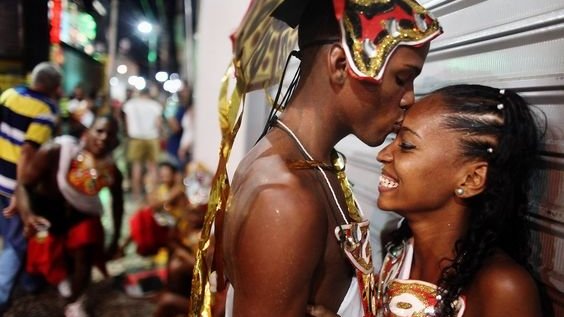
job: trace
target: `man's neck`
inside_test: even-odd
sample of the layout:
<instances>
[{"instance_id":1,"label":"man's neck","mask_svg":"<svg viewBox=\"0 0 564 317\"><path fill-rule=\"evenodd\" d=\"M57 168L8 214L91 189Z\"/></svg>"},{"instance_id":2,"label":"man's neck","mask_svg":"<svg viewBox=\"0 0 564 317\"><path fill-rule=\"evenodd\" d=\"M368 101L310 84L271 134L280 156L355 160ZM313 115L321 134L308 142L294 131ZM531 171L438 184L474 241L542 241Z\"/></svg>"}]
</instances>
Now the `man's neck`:
<instances>
[{"instance_id":1,"label":"man's neck","mask_svg":"<svg viewBox=\"0 0 564 317\"><path fill-rule=\"evenodd\" d=\"M324 162L330 162L330 154L335 145L344 137L348 134L343 132L336 121L331 105L322 100L318 101L310 100L301 101L297 99L290 104L281 116L280 120L292 131L312 157L316 160Z\"/></svg>"},{"instance_id":2,"label":"man's neck","mask_svg":"<svg viewBox=\"0 0 564 317\"><path fill-rule=\"evenodd\" d=\"M27 88L34 92L45 96L49 98L52 98L52 96L46 92L45 91L42 86L36 86L32 85Z\"/></svg>"}]
</instances>

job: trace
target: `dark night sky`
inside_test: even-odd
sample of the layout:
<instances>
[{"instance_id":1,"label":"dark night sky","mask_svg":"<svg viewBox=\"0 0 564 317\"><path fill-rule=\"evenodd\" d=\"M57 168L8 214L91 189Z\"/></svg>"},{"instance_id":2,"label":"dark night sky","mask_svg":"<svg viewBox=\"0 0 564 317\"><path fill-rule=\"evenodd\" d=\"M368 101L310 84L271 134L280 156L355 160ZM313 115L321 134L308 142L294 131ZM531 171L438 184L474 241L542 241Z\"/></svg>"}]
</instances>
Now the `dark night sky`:
<instances>
[{"instance_id":1,"label":"dark night sky","mask_svg":"<svg viewBox=\"0 0 564 317\"><path fill-rule=\"evenodd\" d=\"M154 24L160 24L160 31L159 38L168 37L169 41L173 41L172 27L171 20L173 20L175 12L175 1L162 1L165 12L160 12L155 0L145 0L145 6L142 5L141 0L121 0L119 3L119 23L118 39L129 38L131 45L128 55L138 63L142 73L146 73L148 70L147 55L148 49L146 40L143 37L137 30L137 26L139 22L144 20ZM171 62L165 65L157 58L157 68L172 72L174 68L178 68L177 63Z\"/></svg>"},{"instance_id":2,"label":"dark night sky","mask_svg":"<svg viewBox=\"0 0 564 317\"><path fill-rule=\"evenodd\" d=\"M177 55L174 43L173 25L177 14L183 14L183 6L179 5L181 12L177 12L177 1L175 0L119 0L119 24L118 39L125 38L130 39L131 47L128 55L138 63L143 74L146 74L148 70L147 54L148 50L147 42L137 30L137 26L139 22L145 20L151 23L160 25L160 29L159 38L168 37L169 46L166 48L171 58ZM178 72L178 64L176 60L172 58L167 64L157 56L157 69L169 72ZM197 0L192 0L193 6L193 12L197 12ZM158 5L159 1L163 7L160 11ZM175 31L184 33L183 29ZM179 1L181 4L185 1Z\"/></svg>"},{"instance_id":3,"label":"dark night sky","mask_svg":"<svg viewBox=\"0 0 564 317\"><path fill-rule=\"evenodd\" d=\"M171 58L168 62L163 60L158 55L154 71L163 70L169 72L178 72L178 63L174 57L177 56L174 40L175 37L174 32L182 32L181 35L184 35L184 26L174 31L173 26L176 17L179 15L183 16L184 10L183 5L185 0L119 0L118 35L118 51L120 39L128 38L131 47L125 54L135 61L139 65L141 74L148 77L153 75L148 73L149 67L147 60L148 46L146 37L139 33L137 29L138 22L147 21L153 24L158 24L160 28L158 38L161 39L168 39L169 46L165 48ZM78 3L87 11L91 13L97 18L98 24L98 36L97 41L106 42L107 28L109 24L111 5L111 0L99 0L104 6L109 13L105 16L98 16L92 5L93 0L73 0ZM198 4L199 0L191 0L192 4L192 13L197 14ZM194 21L193 29L196 29L197 21L197 17L194 17Z\"/></svg>"}]
</instances>

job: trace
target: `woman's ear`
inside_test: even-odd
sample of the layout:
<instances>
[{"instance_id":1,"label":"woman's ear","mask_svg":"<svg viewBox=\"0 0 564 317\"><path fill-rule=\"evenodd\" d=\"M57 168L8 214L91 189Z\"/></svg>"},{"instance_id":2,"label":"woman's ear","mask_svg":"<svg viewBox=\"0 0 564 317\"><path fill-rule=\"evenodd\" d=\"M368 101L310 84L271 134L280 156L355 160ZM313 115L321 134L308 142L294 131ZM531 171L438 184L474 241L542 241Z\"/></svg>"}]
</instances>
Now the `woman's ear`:
<instances>
[{"instance_id":1,"label":"woman's ear","mask_svg":"<svg viewBox=\"0 0 564 317\"><path fill-rule=\"evenodd\" d=\"M465 198L469 198L477 195L484 191L486 184L487 179L488 163L483 161L479 161L475 162L472 162L467 166L465 176L459 187L464 189L464 194L459 197Z\"/></svg>"},{"instance_id":2,"label":"woman's ear","mask_svg":"<svg viewBox=\"0 0 564 317\"><path fill-rule=\"evenodd\" d=\"M347 76L348 67L345 52L341 45L337 44L333 44L329 49L328 60L330 77L331 83L340 85L344 84Z\"/></svg>"}]
</instances>

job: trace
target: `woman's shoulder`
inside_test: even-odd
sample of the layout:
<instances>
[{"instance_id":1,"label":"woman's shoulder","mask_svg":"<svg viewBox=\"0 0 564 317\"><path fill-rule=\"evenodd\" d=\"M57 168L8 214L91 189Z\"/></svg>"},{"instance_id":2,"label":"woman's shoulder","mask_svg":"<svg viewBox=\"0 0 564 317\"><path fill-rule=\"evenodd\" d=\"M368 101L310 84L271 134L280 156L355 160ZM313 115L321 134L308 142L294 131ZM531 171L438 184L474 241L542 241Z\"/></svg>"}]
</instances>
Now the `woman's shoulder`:
<instances>
[{"instance_id":1,"label":"woman's shoulder","mask_svg":"<svg viewBox=\"0 0 564 317\"><path fill-rule=\"evenodd\" d=\"M477 310L476 308L480 307L482 312L477 315L490 316L496 316L495 312L498 311L516 310L511 314L504 314L514 316L540 316L540 304L538 292L535 281L529 272L506 254L500 251L498 251L486 260L468 289L466 296L468 303L469 310Z\"/></svg>"},{"instance_id":2,"label":"woman's shoulder","mask_svg":"<svg viewBox=\"0 0 564 317\"><path fill-rule=\"evenodd\" d=\"M534 280L526 269L506 254L500 251L497 251L489 258L484 262L483 266L479 271L476 277L477 286L486 291L504 292L506 294L518 292L534 285Z\"/></svg>"}]
</instances>

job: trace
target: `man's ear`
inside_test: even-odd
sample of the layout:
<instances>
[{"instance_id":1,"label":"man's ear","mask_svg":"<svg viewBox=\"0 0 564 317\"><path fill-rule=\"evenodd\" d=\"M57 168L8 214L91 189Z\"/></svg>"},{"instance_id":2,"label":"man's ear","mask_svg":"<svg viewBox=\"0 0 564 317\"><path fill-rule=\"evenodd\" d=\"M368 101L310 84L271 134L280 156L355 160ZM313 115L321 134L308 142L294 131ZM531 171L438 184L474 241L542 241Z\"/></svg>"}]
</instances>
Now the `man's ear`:
<instances>
[{"instance_id":1,"label":"man's ear","mask_svg":"<svg viewBox=\"0 0 564 317\"><path fill-rule=\"evenodd\" d=\"M347 75L348 67L345 52L341 45L337 44L333 44L329 49L328 60L328 68L329 70L331 83L341 85L345 82Z\"/></svg>"},{"instance_id":2,"label":"man's ear","mask_svg":"<svg viewBox=\"0 0 564 317\"><path fill-rule=\"evenodd\" d=\"M465 198L469 198L477 195L484 191L486 184L487 179L488 163L483 161L476 161L468 164L465 169L465 174L459 185L459 187L464 189L464 194L460 195L460 197Z\"/></svg>"}]
</instances>

